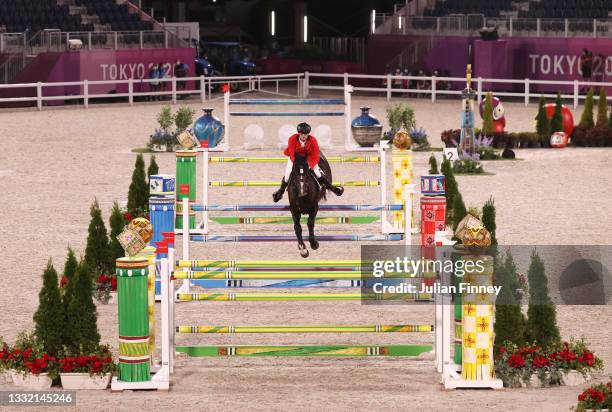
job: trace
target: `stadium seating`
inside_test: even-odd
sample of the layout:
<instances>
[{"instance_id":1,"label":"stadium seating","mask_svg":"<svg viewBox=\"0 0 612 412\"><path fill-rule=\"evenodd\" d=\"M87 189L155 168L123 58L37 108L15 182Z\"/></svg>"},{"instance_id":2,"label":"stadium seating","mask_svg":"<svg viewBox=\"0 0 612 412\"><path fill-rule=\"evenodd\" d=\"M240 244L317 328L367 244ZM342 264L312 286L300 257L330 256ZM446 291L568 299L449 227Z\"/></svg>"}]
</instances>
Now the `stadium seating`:
<instances>
[{"instance_id":1,"label":"stadium seating","mask_svg":"<svg viewBox=\"0 0 612 412\"><path fill-rule=\"evenodd\" d=\"M35 32L46 29L58 29L71 32L85 31L94 31L94 25L89 23L82 23L80 14L70 14L69 5L58 5L56 0L0 0L0 26L5 26L7 32L22 32L28 30ZM112 0L75 0L76 6L85 6L89 15L97 15L101 24L109 25L113 31L141 31L153 29L151 22L141 21L138 14L129 12L128 6L124 4L118 5Z\"/></svg>"},{"instance_id":2,"label":"stadium seating","mask_svg":"<svg viewBox=\"0 0 612 412\"><path fill-rule=\"evenodd\" d=\"M498 17L502 11L518 11L518 18L577 19L607 19L612 7L609 0L549 0L529 1L528 10L518 10L516 2L513 6L512 0L438 0L435 4L435 9L425 9L424 16L442 17L451 14L483 14L487 17Z\"/></svg>"}]
</instances>

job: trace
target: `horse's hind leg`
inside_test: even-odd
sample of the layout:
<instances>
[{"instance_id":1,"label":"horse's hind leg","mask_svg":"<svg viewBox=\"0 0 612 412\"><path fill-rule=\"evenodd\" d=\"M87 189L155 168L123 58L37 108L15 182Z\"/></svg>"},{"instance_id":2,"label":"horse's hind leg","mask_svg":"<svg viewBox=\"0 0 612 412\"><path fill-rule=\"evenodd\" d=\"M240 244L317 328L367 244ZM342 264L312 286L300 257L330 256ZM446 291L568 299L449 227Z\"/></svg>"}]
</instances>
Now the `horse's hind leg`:
<instances>
[{"instance_id":1,"label":"horse's hind leg","mask_svg":"<svg viewBox=\"0 0 612 412\"><path fill-rule=\"evenodd\" d=\"M302 215L298 212L292 212L292 215L294 223L294 229L298 242L298 247L301 257L305 258L309 256L309 252L305 245L303 241L302 234L302 229L300 221Z\"/></svg>"},{"instance_id":2,"label":"horse's hind leg","mask_svg":"<svg viewBox=\"0 0 612 412\"><path fill-rule=\"evenodd\" d=\"M313 250L317 250L319 248L319 244L317 240L316 239L314 232L315 221L317 213L317 210L314 211L309 213L309 215L307 223L309 234L309 241L310 245Z\"/></svg>"}]
</instances>

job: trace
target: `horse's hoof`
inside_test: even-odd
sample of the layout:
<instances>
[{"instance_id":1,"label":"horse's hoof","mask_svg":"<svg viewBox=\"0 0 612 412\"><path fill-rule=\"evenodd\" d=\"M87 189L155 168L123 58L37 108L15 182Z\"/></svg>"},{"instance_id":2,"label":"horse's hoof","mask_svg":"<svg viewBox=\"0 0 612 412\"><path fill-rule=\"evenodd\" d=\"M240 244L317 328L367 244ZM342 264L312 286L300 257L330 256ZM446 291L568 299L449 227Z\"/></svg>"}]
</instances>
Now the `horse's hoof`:
<instances>
[{"instance_id":1,"label":"horse's hoof","mask_svg":"<svg viewBox=\"0 0 612 412\"><path fill-rule=\"evenodd\" d=\"M313 250L317 250L319 247L319 242L314 238L310 238L309 240L310 246Z\"/></svg>"},{"instance_id":2,"label":"horse's hoof","mask_svg":"<svg viewBox=\"0 0 612 412\"><path fill-rule=\"evenodd\" d=\"M308 249L304 248L305 249L300 249L300 253L301 257L306 258L309 256L309 252Z\"/></svg>"}]
</instances>

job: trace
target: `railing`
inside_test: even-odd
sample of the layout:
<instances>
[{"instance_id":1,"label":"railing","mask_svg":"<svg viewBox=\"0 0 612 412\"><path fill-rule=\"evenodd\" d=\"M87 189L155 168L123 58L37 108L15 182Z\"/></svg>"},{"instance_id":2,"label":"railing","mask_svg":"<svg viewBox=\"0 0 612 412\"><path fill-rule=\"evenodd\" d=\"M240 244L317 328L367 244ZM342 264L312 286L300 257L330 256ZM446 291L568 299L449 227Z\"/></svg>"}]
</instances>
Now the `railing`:
<instances>
[{"instance_id":1,"label":"railing","mask_svg":"<svg viewBox=\"0 0 612 412\"><path fill-rule=\"evenodd\" d=\"M253 91L283 95L302 97L305 91L304 86L304 73L296 74L247 76L203 77L193 77L158 79L98 80L93 81L65 82L6 84L0 84L0 96L4 90L17 89L21 90L26 89L34 93L27 93L23 96L0 98L0 104L5 103L36 102L37 110L42 110L46 103L52 101L82 101L86 109L91 101L97 99L103 99L126 98L131 107L134 103L135 98L147 98L156 97L169 98L175 105L181 96L198 95L201 102L222 99L223 94L213 95L214 91L220 89L222 85L242 86L246 88L238 93ZM281 83L295 83L296 93L290 94L281 92ZM52 93L54 88L59 87L66 89L72 92L61 95L45 95L45 92ZM111 90L101 93L95 90L100 87ZM151 87L153 82L160 83L156 88ZM181 88L183 84L190 87Z\"/></svg>"},{"instance_id":2,"label":"railing","mask_svg":"<svg viewBox=\"0 0 612 412\"><path fill-rule=\"evenodd\" d=\"M5 53L9 53L20 52L25 47L26 43L26 37L24 33L0 33L0 54Z\"/></svg>"},{"instance_id":3,"label":"railing","mask_svg":"<svg viewBox=\"0 0 612 412\"><path fill-rule=\"evenodd\" d=\"M102 49L159 48L190 47L189 43L181 39L177 34L164 29L149 31L120 31L98 32L75 32L41 31L29 38L25 33L0 33L0 53L14 53L23 52L33 54L41 52L61 51L69 48L69 40L81 40L83 49L89 50Z\"/></svg>"},{"instance_id":4,"label":"railing","mask_svg":"<svg viewBox=\"0 0 612 412\"><path fill-rule=\"evenodd\" d=\"M383 93L389 101L393 97L404 96L408 95L429 97L433 103L441 96L448 95L460 96L465 85L465 78L451 77L421 76L372 75L358 74L335 74L313 73L306 72L304 80L304 97L308 97L309 90L343 91L345 85L353 85L354 92ZM602 87L612 88L612 82L557 81L549 80L515 79L492 79L479 77L472 79L473 86L477 93L477 99L480 104L484 96L483 88L491 84L514 85L520 85L521 91L494 91L495 96L519 98L524 102L525 106L529 105L532 100L540 97L555 98L556 94L530 91L534 85L544 85L553 86L561 91L561 98L571 100L574 108L578 107L580 100L584 100L586 95L580 91L585 87L597 88ZM355 86L365 81L369 83L378 82L382 87L362 86ZM412 80L418 87L404 87L405 80L408 84ZM317 79L322 79L325 84L317 84L312 82ZM337 85L330 85L330 79L336 80ZM571 93L563 91L571 89ZM394 87L399 84L403 85L400 87Z\"/></svg>"},{"instance_id":5,"label":"railing","mask_svg":"<svg viewBox=\"0 0 612 412\"><path fill-rule=\"evenodd\" d=\"M582 37L605 38L612 37L612 19L568 19L534 18L486 17L480 14L452 15L441 17L407 16L380 13L375 16L375 28L373 34L401 34L408 35L423 34L469 36L477 34L484 27L497 27L499 36L514 37Z\"/></svg>"},{"instance_id":6,"label":"railing","mask_svg":"<svg viewBox=\"0 0 612 412\"><path fill-rule=\"evenodd\" d=\"M35 96L22 96L7 98L0 98L0 103L35 102L40 111L47 101L58 101L81 100L86 108L93 99L127 98L129 104L134 105L134 98L162 96L169 97L172 103L176 104L180 95L198 95L201 102L222 99L222 94L214 92L223 84L241 85L245 87L242 93L250 91L290 95L281 92L281 84L290 84L282 88L285 93L289 86L296 87L294 96L307 97L311 91L329 91L343 93L345 85L353 85L354 92L381 93L389 100L393 97L418 96L429 97L433 103L441 96L449 95L459 97L465 85L465 78L455 77L377 75L353 74L333 74L304 72L292 74L230 77L204 77L172 78L160 80L165 86L159 91L150 91L151 79L141 79L47 83L11 84L0 85L0 94L6 89L35 89ZM612 88L612 82L559 81L522 79L491 79L478 77L473 79L473 86L477 93L478 102L482 101L484 94L483 89L491 84L518 85L519 91L496 91L495 95L501 97L511 97L523 101L526 107L532 100L541 97L555 98L556 94L531 91L534 85L548 85L560 90L562 99L571 100L574 108L578 107L580 101L585 99L585 94L580 91L585 87L603 87ZM64 87L76 92L72 94L45 96L45 92L56 87ZM101 85L110 87L114 89L104 93L95 92L95 87ZM404 87L404 82L414 81L418 87ZM365 81L369 83L379 83L381 87L371 86L360 86ZM181 89L183 82L194 87ZM267 90L265 85L276 85Z\"/></svg>"}]
</instances>

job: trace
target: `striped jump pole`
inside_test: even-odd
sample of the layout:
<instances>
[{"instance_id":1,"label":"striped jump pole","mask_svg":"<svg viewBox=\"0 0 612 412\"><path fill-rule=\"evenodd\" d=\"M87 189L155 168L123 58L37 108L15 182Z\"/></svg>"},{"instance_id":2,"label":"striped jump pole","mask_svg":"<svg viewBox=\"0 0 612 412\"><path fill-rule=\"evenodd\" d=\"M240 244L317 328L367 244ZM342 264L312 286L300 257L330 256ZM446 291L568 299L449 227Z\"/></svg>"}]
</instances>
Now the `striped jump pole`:
<instances>
[{"instance_id":1,"label":"striped jump pole","mask_svg":"<svg viewBox=\"0 0 612 412\"><path fill-rule=\"evenodd\" d=\"M374 356L378 357L383 356L409 356L413 357L432 351L432 345L327 345L302 345L298 346L278 345L258 346L238 345L236 346L177 346L175 351L194 357L219 357L236 356L243 357L266 356L279 356L283 357L290 356L330 356L334 357L345 356L360 356L369 357Z\"/></svg>"},{"instance_id":2,"label":"striped jump pole","mask_svg":"<svg viewBox=\"0 0 612 412\"><path fill-rule=\"evenodd\" d=\"M261 268L277 267L284 268L288 268L293 267L297 268L306 267L334 267L338 266L345 267L358 267L370 264L371 262L360 260L311 260L307 261L285 260L209 260L198 259L194 260L180 260L175 264L179 268Z\"/></svg>"},{"instance_id":3,"label":"striped jump pole","mask_svg":"<svg viewBox=\"0 0 612 412\"><path fill-rule=\"evenodd\" d=\"M239 302L288 301L363 301L384 300L407 301L411 302L416 301L428 301L432 298L432 294L424 293L395 293L391 294L375 293L176 293L177 301L222 301L227 302L234 301Z\"/></svg>"},{"instance_id":4,"label":"striped jump pole","mask_svg":"<svg viewBox=\"0 0 612 412\"><path fill-rule=\"evenodd\" d=\"M265 217L261 216L247 217L221 216L214 216L209 218L210 220L217 223L225 225L240 224L245 224L249 225L258 224L278 224L293 225L293 217L279 216ZM332 216L328 217L316 217L315 222L317 224L370 224L380 221L380 217L376 216ZM307 223L307 217L302 217L301 221L302 225Z\"/></svg>"},{"instance_id":5,"label":"striped jump pole","mask_svg":"<svg viewBox=\"0 0 612 412\"><path fill-rule=\"evenodd\" d=\"M209 187L276 187L279 185L278 181L260 181L257 180L253 181L209 181ZM335 181L331 184L335 186L356 187L381 187L381 181L355 180L348 180L346 181Z\"/></svg>"},{"instance_id":6,"label":"striped jump pole","mask_svg":"<svg viewBox=\"0 0 612 412\"><path fill-rule=\"evenodd\" d=\"M343 105L345 104L344 100L340 99L230 99L229 104L232 105Z\"/></svg>"},{"instance_id":7,"label":"striped jump pole","mask_svg":"<svg viewBox=\"0 0 612 412\"><path fill-rule=\"evenodd\" d=\"M269 211L290 211L290 205L278 205L274 204L270 205L206 205L192 204L191 209L195 211L226 211L241 212L252 211L256 212ZM365 204L361 205L343 204L331 205L333 204L323 204L319 206L319 211L379 211L383 210L392 211L402 211L405 207L401 204L394 204L376 205ZM187 202L187 210L189 210L189 205Z\"/></svg>"},{"instance_id":8,"label":"striped jump pole","mask_svg":"<svg viewBox=\"0 0 612 412\"><path fill-rule=\"evenodd\" d=\"M189 240L199 242L297 242L298 238L294 235L196 235L189 235ZM400 241L404 239L404 235L400 234L390 234L388 235L320 235L315 238L319 241L328 242L352 242L356 241L361 242L386 241Z\"/></svg>"},{"instance_id":9,"label":"striped jump pole","mask_svg":"<svg viewBox=\"0 0 612 412\"><path fill-rule=\"evenodd\" d=\"M174 273L175 279L236 279L240 280L255 279L363 279L383 279L383 277L375 277L371 274L363 274L359 271L309 271L297 272L275 271L222 271L218 272L212 271L186 271ZM386 274L385 279L398 279L411 278L411 276L401 272L396 274Z\"/></svg>"},{"instance_id":10,"label":"striped jump pole","mask_svg":"<svg viewBox=\"0 0 612 412\"><path fill-rule=\"evenodd\" d=\"M267 326L200 326L180 325L176 327L176 333L187 334L233 334L256 333L301 333L305 334L314 333L424 333L433 332L435 326L431 325L295 325Z\"/></svg>"},{"instance_id":11,"label":"striped jump pole","mask_svg":"<svg viewBox=\"0 0 612 412\"><path fill-rule=\"evenodd\" d=\"M260 157L242 156L238 157L226 156L209 156L209 163L287 163L287 157L282 156L272 157ZM327 161L330 163L381 163L381 157L377 156L326 156Z\"/></svg>"}]
</instances>

